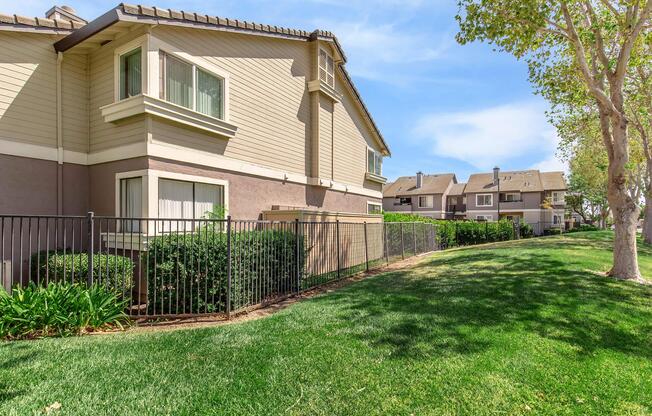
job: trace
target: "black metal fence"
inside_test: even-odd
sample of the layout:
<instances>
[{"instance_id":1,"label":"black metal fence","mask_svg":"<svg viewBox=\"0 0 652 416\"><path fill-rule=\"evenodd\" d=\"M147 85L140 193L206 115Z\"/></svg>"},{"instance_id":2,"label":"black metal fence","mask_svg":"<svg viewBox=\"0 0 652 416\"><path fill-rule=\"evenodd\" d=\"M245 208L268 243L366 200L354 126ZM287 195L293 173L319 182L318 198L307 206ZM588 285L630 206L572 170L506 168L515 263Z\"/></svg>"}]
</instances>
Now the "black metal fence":
<instances>
[{"instance_id":1,"label":"black metal fence","mask_svg":"<svg viewBox=\"0 0 652 416\"><path fill-rule=\"evenodd\" d=\"M440 249L435 224L413 223L282 222L203 219L158 219L102 217L90 213L86 216L0 216L0 281L8 292L14 285L45 284L52 282L71 282L103 285L118 292L128 303L128 313L135 317L176 317L209 314L231 314L274 302L333 281L398 260Z\"/></svg>"}]
</instances>

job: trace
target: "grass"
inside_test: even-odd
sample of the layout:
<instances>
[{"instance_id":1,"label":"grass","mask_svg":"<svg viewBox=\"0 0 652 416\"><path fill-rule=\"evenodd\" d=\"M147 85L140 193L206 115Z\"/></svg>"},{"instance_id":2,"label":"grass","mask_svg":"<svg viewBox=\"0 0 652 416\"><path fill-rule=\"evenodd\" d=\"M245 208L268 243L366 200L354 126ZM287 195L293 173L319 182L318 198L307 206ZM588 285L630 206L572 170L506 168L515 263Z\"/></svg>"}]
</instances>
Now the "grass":
<instances>
[{"instance_id":1,"label":"grass","mask_svg":"<svg viewBox=\"0 0 652 416\"><path fill-rule=\"evenodd\" d=\"M652 287L607 279L594 272L608 270L611 233L586 233L460 249L437 254L415 268L383 274L293 306L267 318L219 327L172 331L142 332L0 344L0 414L33 414L56 402L62 404L58 414L128 415L163 414L185 415L198 414L260 415L281 414L367 415L376 414L579 414L650 414L652 410ZM644 274L652 277L652 248L642 246L640 262Z\"/></svg>"}]
</instances>

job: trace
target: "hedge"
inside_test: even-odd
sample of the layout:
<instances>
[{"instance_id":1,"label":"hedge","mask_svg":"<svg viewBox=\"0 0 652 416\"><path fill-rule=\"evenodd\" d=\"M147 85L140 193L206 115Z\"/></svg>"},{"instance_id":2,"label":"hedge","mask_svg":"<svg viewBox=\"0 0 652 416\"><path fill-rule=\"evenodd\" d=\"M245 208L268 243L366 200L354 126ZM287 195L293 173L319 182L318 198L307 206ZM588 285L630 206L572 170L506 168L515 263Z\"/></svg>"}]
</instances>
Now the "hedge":
<instances>
[{"instance_id":1,"label":"hedge","mask_svg":"<svg viewBox=\"0 0 652 416\"><path fill-rule=\"evenodd\" d=\"M42 251L31 256L32 278L43 282L47 274L47 282L87 283L88 269L88 255L84 253L65 253L61 251ZM106 254L93 254L93 275L94 281L116 292L129 296L134 284L134 262L128 257Z\"/></svg>"},{"instance_id":2,"label":"hedge","mask_svg":"<svg viewBox=\"0 0 652 416\"><path fill-rule=\"evenodd\" d=\"M431 223L436 225L436 231L437 239L442 249L452 247L479 244L488 242L503 241L510 240L515 238L513 222L506 220L495 222L462 221L452 220L439 220L417 215L397 213L384 213L384 222L416 222Z\"/></svg>"},{"instance_id":3,"label":"hedge","mask_svg":"<svg viewBox=\"0 0 652 416\"><path fill-rule=\"evenodd\" d=\"M148 281L148 310L150 314L213 313L226 312L227 288L227 242L226 233L203 229L196 233L183 235L176 233L153 238L149 243L146 272ZM301 255L298 262L296 256L296 240L293 232L277 230L262 230L232 233L231 238L232 262L232 280L231 303L233 309L260 302L284 292L296 291L296 266L303 270L306 255ZM301 241L300 254L305 250Z\"/></svg>"}]
</instances>

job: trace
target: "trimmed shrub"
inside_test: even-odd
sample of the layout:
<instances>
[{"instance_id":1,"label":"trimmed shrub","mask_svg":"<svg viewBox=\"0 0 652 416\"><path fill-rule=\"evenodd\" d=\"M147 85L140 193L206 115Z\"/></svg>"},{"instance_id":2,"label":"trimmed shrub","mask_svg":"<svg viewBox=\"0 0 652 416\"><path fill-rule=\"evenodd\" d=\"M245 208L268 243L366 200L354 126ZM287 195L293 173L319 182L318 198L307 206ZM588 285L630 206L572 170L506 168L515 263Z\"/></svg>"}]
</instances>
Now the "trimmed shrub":
<instances>
[{"instance_id":1,"label":"trimmed shrub","mask_svg":"<svg viewBox=\"0 0 652 416\"><path fill-rule=\"evenodd\" d=\"M88 272L88 257L86 253L65 253L61 251L43 251L33 255L31 260L32 264L32 279L38 279L44 281L47 274L47 282L62 282L86 284ZM116 255L93 254L93 281L128 297L133 287L134 262L128 257Z\"/></svg>"},{"instance_id":2,"label":"trimmed shrub","mask_svg":"<svg viewBox=\"0 0 652 416\"><path fill-rule=\"evenodd\" d=\"M411 214L393 213L384 213L384 222L422 222L436 224L437 241L442 249L459 246L479 244L488 242L503 241L510 240L515 238L513 222L506 220L495 222L462 221L452 220L439 220Z\"/></svg>"},{"instance_id":3,"label":"trimmed shrub","mask_svg":"<svg viewBox=\"0 0 652 416\"><path fill-rule=\"evenodd\" d=\"M227 287L227 239L225 233L202 229L196 233L180 234L176 233L157 237L150 241L146 271L148 280L148 313L217 313L226 311ZM303 270L304 254L297 262L296 253L296 240L293 232L277 230L263 230L231 233L232 265L232 282L231 301L232 309L259 302L296 289L296 266ZM303 242L301 242L300 253L304 252Z\"/></svg>"},{"instance_id":4,"label":"trimmed shrub","mask_svg":"<svg viewBox=\"0 0 652 416\"><path fill-rule=\"evenodd\" d=\"M15 287L11 295L0 289L0 338L13 339L49 336L62 336L123 327L129 321L124 312L126 301L122 300L112 291L100 285L93 285L88 288L84 285L64 283L51 283L46 286L39 286L32 282L25 288Z\"/></svg>"},{"instance_id":5,"label":"trimmed shrub","mask_svg":"<svg viewBox=\"0 0 652 416\"><path fill-rule=\"evenodd\" d=\"M588 224L580 224L579 227L570 229L566 232L582 232L595 231L599 231L599 230L596 226Z\"/></svg>"},{"instance_id":6,"label":"trimmed shrub","mask_svg":"<svg viewBox=\"0 0 652 416\"><path fill-rule=\"evenodd\" d=\"M534 233L533 227L529 224L527 223L520 223L520 237L523 238L529 238L533 237Z\"/></svg>"},{"instance_id":7,"label":"trimmed shrub","mask_svg":"<svg viewBox=\"0 0 652 416\"><path fill-rule=\"evenodd\" d=\"M560 235L562 232L560 228L551 228L544 230L544 235Z\"/></svg>"}]
</instances>

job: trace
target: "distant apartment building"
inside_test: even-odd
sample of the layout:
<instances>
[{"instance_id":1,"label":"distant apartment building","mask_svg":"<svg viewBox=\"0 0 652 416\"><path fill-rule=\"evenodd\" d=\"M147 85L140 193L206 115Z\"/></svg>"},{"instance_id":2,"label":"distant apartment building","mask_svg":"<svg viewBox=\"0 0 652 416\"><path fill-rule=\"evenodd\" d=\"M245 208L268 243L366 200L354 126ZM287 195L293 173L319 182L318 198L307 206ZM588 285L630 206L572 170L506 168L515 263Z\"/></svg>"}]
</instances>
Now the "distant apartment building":
<instances>
[{"instance_id":1,"label":"distant apartment building","mask_svg":"<svg viewBox=\"0 0 652 416\"><path fill-rule=\"evenodd\" d=\"M497 181L493 173L480 173L471 175L467 183L458 183L454 174L450 173L445 174L427 175L419 173L415 176L400 177L396 181L386 185L383 192L383 210L391 212L406 212L429 216L435 218L493 221L504 218L515 219L531 224L535 224L542 229L548 228L564 223L566 183L562 172L541 172L537 170L499 172Z\"/></svg>"},{"instance_id":2,"label":"distant apartment building","mask_svg":"<svg viewBox=\"0 0 652 416\"><path fill-rule=\"evenodd\" d=\"M446 218L446 197L452 188L458 181L453 173L435 174L428 175L419 172L414 176L407 176L398 178L397 180L385 186L383 190L383 210L387 212L398 212L416 214L429 217L441 219Z\"/></svg>"}]
</instances>

